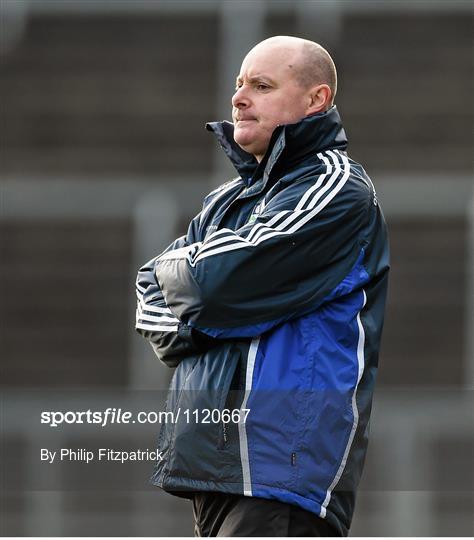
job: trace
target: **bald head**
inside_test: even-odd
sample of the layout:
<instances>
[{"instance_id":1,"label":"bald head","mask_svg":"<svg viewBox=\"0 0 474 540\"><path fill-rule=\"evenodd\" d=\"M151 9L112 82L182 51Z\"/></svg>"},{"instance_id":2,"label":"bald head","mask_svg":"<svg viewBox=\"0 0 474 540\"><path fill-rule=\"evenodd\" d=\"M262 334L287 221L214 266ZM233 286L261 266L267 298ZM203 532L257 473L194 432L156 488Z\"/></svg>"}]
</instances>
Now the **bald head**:
<instances>
[{"instance_id":1,"label":"bald head","mask_svg":"<svg viewBox=\"0 0 474 540\"><path fill-rule=\"evenodd\" d=\"M336 73L333 61L325 49L313 42L299 38L286 36L275 36L258 44L245 56L236 80L236 90L232 98L232 115L234 123L234 140L241 148L255 156L258 161L262 160L267 150L272 134L277 126L297 123L306 117L328 110L332 106L336 89Z\"/></svg>"},{"instance_id":2,"label":"bald head","mask_svg":"<svg viewBox=\"0 0 474 540\"><path fill-rule=\"evenodd\" d=\"M283 62L287 62L288 68L292 70L296 79L301 86L306 89L317 85L324 84L328 85L331 91L331 98L330 105L333 104L337 89L337 74L335 64L327 50L317 43L309 40L291 36L274 36L259 43L251 50L249 54L260 49L270 51L279 57Z\"/></svg>"}]
</instances>

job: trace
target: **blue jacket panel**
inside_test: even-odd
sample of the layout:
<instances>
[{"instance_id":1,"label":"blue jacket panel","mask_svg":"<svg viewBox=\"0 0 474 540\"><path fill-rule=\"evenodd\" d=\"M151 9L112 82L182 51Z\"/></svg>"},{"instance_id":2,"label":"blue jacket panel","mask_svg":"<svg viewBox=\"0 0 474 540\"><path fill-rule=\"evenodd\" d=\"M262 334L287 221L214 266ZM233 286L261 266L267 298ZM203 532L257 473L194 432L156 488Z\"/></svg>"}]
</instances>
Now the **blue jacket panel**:
<instances>
[{"instance_id":1,"label":"blue jacket panel","mask_svg":"<svg viewBox=\"0 0 474 540\"><path fill-rule=\"evenodd\" d=\"M362 470L367 444L367 428L378 360L388 273L388 244L385 223L372 183L362 167L346 156L346 139L336 108L275 130L267 153L260 165L233 142L231 123L215 123L209 125L241 176L213 191L205 200L202 210L189 226L188 233L140 269L137 280L137 330L149 340L159 359L175 369L166 407L175 414L174 422L163 424L158 445L164 459L157 464L152 481L167 491L184 496L194 491L217 491L275 499L295 504L326 519L342 534L348 533L354 507L355 493ZM213 410L247 411L238 421L192 422L182 411Z\"/></svg>"}]
</instances>

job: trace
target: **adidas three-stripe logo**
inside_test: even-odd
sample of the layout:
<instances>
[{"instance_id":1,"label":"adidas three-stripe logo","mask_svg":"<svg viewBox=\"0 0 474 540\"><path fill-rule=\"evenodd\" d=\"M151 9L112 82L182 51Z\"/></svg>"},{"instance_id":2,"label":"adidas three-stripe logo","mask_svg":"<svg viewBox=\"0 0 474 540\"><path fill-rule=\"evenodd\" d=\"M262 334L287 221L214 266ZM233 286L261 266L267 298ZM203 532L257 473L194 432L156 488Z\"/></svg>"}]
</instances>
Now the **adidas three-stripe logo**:
<instances>
[{"instance_id":1,"label":"adidas three-stripe logo","mask_svg":"<svg viewBox=\"0 0 474 540\"><path fill-rule=\"evenodd\" d=\"M136 318L136 328L139 329L149 331L162 331L169 332L178 330L179 319L173 315L170 309L166 307L159 307L148 304L153 298L145 300L144 297L146 290L138 284L138 280L137 279L136 288L137 301Z\"/></svg>"},{"instance_id":2,"label":"adidas three-stripe logo","mask_svg":"<svg viewBox=\"0 0 474 540\"><path fill-rule=\"evenodd\" d=\"M258 223L243 237L228 229L221 229L211 234L204 244L198 243L183 249L182 253L170 252L161 257L161 259L186 257L193 268L200 261L208 257L239 249L245 247L256 246L265 241L277 236L293 234L311 220L326 207L341 189L349 178L350 168L347 156L337 150L330 150L316 154L325 165L325 171L319 175L315 183L303 193L294 210L286 210L278 213L265 223Z\"/></svg>"}]
</instances>

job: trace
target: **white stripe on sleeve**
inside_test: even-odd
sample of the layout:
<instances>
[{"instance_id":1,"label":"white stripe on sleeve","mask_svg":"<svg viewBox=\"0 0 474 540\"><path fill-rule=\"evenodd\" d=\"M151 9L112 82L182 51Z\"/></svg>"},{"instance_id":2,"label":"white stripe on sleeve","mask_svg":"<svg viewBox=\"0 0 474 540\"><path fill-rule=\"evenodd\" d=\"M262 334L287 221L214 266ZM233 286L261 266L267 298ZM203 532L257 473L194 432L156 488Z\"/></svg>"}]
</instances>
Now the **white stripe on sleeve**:
<instances>
[{"instance_id":1,"label":"white stripe on sleeve","mask_svg":"<svg viewBox=\"0 0 474 540\"><path fill-rule=\"evenodd\" d=\"M247 240L254 230L250 231L247 237L243 239L234 234L228 238L229 241L234 240L234 243L215 249L198 251L196 257L191 259L190 263L193 267L201 260L210 256L236 250L248 246L256 246L272 237L283 235L292 234L302 227L324 209L343 187L349 177L350 171L350 166L347 157L341 156L344 166L342 170L337 159L337 155L328 151L332 158L336 169L329 180L319 192L318 190L308 202L307 198L307 206L311 208L311 212L307 209L296 212L294 211L283 221L272 230L267 222L266 229L270 229L268 232L261 228L252 241ZM314 206L325 192L328 192L325 198L315 207ZM328 170L331 165L327 162ZM203 247L207 247L206 243Z\"/></svg>"}]
</instances>

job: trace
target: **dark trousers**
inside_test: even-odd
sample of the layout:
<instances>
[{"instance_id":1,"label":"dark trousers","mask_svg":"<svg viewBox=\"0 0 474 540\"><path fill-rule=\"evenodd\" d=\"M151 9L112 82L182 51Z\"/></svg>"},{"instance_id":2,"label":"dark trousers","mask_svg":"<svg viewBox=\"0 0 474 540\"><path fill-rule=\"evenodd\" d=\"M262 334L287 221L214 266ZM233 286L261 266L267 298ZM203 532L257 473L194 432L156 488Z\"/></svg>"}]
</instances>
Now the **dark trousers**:
<instances>
[{"instance_id":1,"label":"dark trousers","mask_svg":"<svg viewBox=\"0 0 474 540\"><path fill-rule=\"evenodd\" d=\"M220 493L204 492L195 494L193 500L193 508L195 523L195 536L204 537L224 537L228 536L247 537L257 536L270 537L292 537L296 536L327 537L338 536L337 532L323 519L312 513L295 506L278 501L237 495L231 495Z\"/></svg>"}]
</instances>

